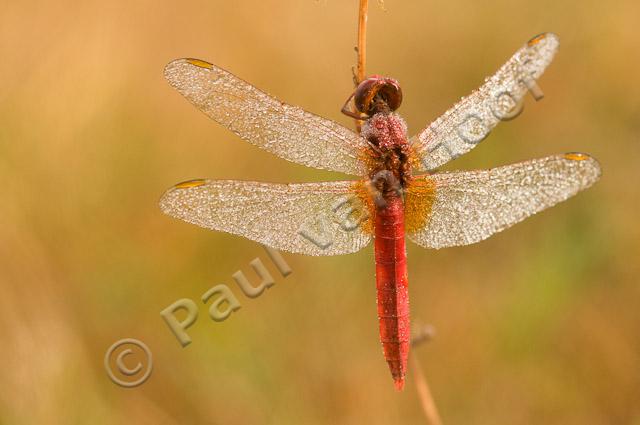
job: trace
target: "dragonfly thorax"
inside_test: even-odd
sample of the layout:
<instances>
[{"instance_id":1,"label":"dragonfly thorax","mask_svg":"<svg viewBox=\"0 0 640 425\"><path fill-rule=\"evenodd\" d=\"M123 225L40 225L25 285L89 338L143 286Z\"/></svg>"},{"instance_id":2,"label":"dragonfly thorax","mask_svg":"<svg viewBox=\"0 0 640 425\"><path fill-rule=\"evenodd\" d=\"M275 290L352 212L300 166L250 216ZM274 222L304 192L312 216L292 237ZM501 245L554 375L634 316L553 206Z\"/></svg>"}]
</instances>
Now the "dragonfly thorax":
<instances>
[{"instance_id":1,"label":"dragonfly thorax","mask_svg":"<svg viewBox=\"0 0 640 425\"><path fill-rule=\"evenodd\" d=\"M398 186L405 188L411 177L411 171L409 157L410 150L407 138L407 127L405 122L397 113L376 113L363 124L361 135L369 142L369 178L373 181L383 181L377 185L382 192L386 192L390 189L396 190ZM394 178L396 182L389 182L390 178Z\"/></svg>"}]
</instances>

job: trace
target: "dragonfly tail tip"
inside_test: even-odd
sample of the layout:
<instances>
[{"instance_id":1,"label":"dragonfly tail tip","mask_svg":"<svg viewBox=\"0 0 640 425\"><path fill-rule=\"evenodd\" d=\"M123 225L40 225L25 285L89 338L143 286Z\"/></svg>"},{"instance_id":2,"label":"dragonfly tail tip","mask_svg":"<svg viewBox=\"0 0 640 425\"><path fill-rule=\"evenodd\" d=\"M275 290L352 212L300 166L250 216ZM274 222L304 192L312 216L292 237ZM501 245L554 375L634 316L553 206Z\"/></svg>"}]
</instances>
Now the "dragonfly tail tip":
<instances>
[{"instance_id":1,"label":"dragonfly tail tip","mask_svg":"<svg viewBox=\"0 0 640 425\"><path fill-rule=\"evenodd\" d=\"M401 377L394 380L394 382L395 386L398 391L402 391L404 387L405 380L404 377Z\"/></svg>"}]
</instances>

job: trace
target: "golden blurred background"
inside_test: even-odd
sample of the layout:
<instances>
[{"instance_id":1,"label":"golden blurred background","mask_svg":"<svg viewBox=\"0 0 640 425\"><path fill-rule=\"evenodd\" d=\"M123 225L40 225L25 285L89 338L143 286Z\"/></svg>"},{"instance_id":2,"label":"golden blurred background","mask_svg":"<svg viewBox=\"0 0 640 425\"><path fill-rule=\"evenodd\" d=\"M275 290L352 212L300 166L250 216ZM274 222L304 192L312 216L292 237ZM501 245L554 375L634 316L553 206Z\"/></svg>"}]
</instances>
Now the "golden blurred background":
<instances>
[{"instance_id":1,"label":"golden blurred background","mask_svg":"<svg viewBox=\"0 0 640 425\"><path fill-rule=\"evenodd\" d=\"M219 65L281 99L349 126L353 122L338 111L352 89L357 1L190 1L6 1L0 8L0 176L4 182L0 205L1 359L0 424L425 424L411 372L404 393L396 392L382 356L377 331L373 255L371 247L353 255L321 258L283 254L294 272L285 279L278 274L259 245L239 237L207 231L163 216L156 203L164 190L177 182L200 177L288 182L344 178L340 174L308 169L283 161L244 142L197 111L163 80L163 66L176 57L198 57ZM510 0L405 2L386 0L383 8L372 2L369 19L368 72L393 76L402 83L405 100L401 110L414 134L491 74L529 38L545 30L560 34L561 50L539 83L546 96L540 103L529 97L519 119L500 125L480 147L446 168L485 168L568 151L588 151L602 162L603 178L595 187L478 245L437 251L408 246L413 320L434 325L436 338L416 351L445 424L640 424L640 232L638 186L640 149L639 2L631 0L566 2ZM143 340L154 354L154 370L149 380L135 389L120 388L108 379L102 361L110 344L127 336ZM192 298L200 308L198 320L188 331L193 343L183 349L158 313L180 298ZM244 298L230 276L241 268L255 282L249 262L260 255L278 282L258 299ZM243 307L225 322L213 323L199 297L220 282L231 286Z\"/></svg>"}]
</instances>

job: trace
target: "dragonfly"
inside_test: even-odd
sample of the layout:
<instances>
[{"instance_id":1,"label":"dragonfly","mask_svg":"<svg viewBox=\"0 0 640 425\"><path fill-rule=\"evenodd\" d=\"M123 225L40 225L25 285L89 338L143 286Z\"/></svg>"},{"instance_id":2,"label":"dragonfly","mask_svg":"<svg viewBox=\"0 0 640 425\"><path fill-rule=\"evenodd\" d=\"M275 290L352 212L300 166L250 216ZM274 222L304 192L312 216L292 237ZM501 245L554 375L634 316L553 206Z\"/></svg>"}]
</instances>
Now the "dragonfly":
<instances>
[{"instance_id":1,"label":"dragonfly","mask_svg":"<svg viewBox=\"0 0 640 425\"><path fill-rule=\"evenodd\" d=\"M536 82L553 59L560 42L554 33L543 33L531 39L477 89L415 135L409 138L405 122L396 111L402 102L402 90L395 79L374 75L360 82L341 111L363 122L360 133L277 99L221 68L199 59L178 59L166 65L165 76L169 83L202 112L243 139L286 160L314 168L341 172L361 177L356 180L282 184L249 181L198 179L179 183L165 192L160 201L161 210L168 215L205 228L239 235L277 250L316 256L349 254L361 250L374 240L374 248L378 322L382 350L397 389L403 390L410 346L410 329L406 237L422 247L436 249L476 243L576 194L594 184L601 175L599 163L588 154L573 152L554 155L484 170L443 172L436 169L477 146L499 122L515 117L527 93L540 96Z\"/></svg>"}]
</instances>

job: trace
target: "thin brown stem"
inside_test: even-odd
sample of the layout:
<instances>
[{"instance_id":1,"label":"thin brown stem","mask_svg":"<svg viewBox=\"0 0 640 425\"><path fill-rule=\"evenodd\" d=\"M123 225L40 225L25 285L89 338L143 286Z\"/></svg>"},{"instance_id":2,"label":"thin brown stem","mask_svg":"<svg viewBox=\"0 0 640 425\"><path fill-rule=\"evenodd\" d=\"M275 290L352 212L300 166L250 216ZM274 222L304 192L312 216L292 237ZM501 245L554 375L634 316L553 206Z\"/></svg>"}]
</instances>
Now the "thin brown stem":
<instances>
[{"instance_id":1,"label":"thin brown stem","mask_svg":"<svg viewBox=\"0 0 640 425\"><path fill-rule=\"evenodd\" d=\"M365 77L366 61L366 36L367 30L368 8L368 0L359 0L358 38L356 50L357 52L357 61L356 70L354 74L354 82L356 87ZM355 118L355 127L359 133L361 129L361 120Z\"/></svg>"},{"instance_id":2,"label":"thin brown stem","mask_svg":"<svg viewBox=\"0 0 640 425\"><path fill-rule=\"evenodd\" d=\"M357 83L359 83L365 78L366 62L366 40L367 30L368 8L368 0L360 0L359 5L358 37L357 51L358 55L357 66L357 75L356 73Z\"/></svg>"},{"instance_id":3,"label":"thin brown stem","mask_svg":"<svg viewBox=\"0 0 640 425\"><path fill-rule=\"evenodd\" d=\"M415 355L412 354L411 357L413 373L418 396L426 418L429 425L442 425L442 422L423 371L421 366Z\"/></svg>"}]
</instances>

